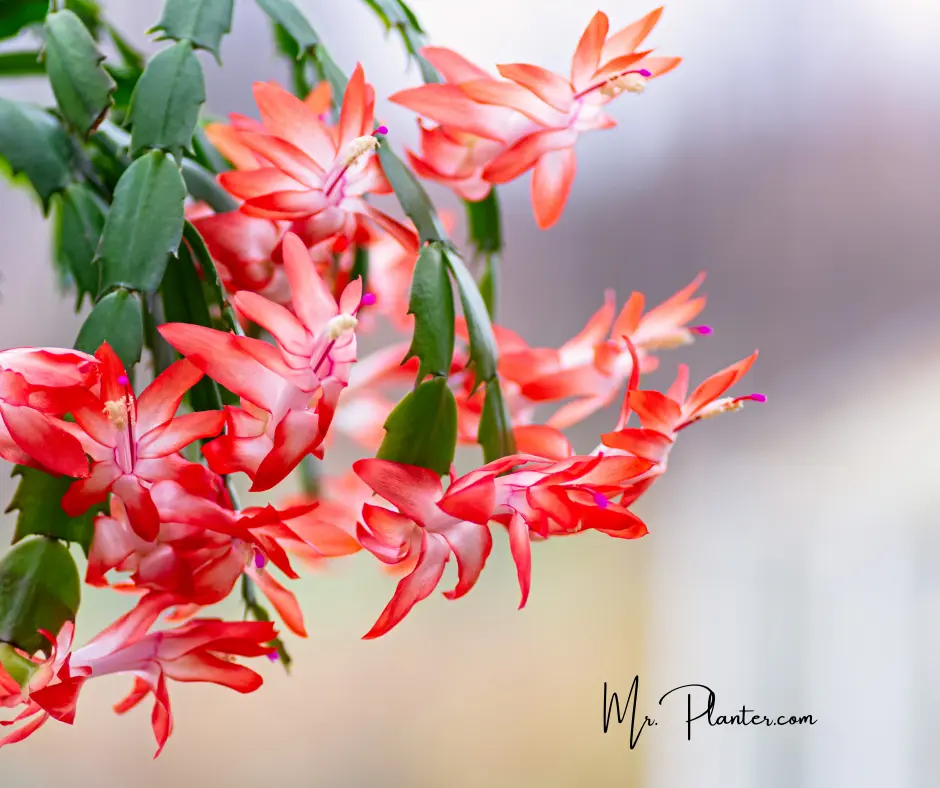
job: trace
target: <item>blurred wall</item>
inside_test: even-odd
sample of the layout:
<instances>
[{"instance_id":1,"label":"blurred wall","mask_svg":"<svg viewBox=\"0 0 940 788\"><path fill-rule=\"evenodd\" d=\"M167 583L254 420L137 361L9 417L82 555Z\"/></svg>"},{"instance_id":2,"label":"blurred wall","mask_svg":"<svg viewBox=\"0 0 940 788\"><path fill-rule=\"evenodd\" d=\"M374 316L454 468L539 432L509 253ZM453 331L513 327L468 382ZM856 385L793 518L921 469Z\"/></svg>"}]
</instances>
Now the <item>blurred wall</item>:
<instances>
[{"instance_id":1,"label":"blurred wall","mask_svg":"<svg viewBox=\"0 0 940 788\"><path fill-rule=\"evenodd\" d=\"M933 196L940 178L937 38L940 10L917 0L674 0L651 42L687 61L644 93L612 104L619 128L580 140L578 175L565 216L551 232L539 233L531 217L527 177L501 190L507 236L502 321L534 343L555 344L575 334L611 286L624 298L635 288L658 302L706 269L712 337L665 357L653 384L667 383L677 361L690 361L695 380L760 348L762 354L745 387L768 393L770 403L690 430L667 475L639 508L652 533L635 544L588 537L537 546L531 601L521 613L506 543L499 540L478 588L462 602L428 599L392 634L372 644L359 641L391 594L392 584L364 557L305 583L302 597L312 638L290 644L297 660L291 678L267 665L265 688L249 698L199 686L172 688L177 729L164 755L152 766L148 713L116 718L108 708L126 689L119 678L87 686L75 729L51 724L32 741L0 752L0 776L18 786L205 784L417 788L614 785L791 788L798 786L933 786L939 765L931 737L940 691L935 674L938 612L935 460L930 440L939 428L934 393L940 383L940 248ZM595 6L580 2L412 0L433 40L482 63L533 61L562 72ZM0 345L71 345L80 322L53 293L47 226L28 196L2 185L0 189ZM398 47L359 3L301 2L346 71L360 58L380 97L417 82ZM251 81L286 77L258 8L238 0L235 28L223 45L224 72L206 58L210 111L253 113ZM714 688L720 713L733 714L742 704L768 714L814 714L817 726L791 729L700 729L686 742L682 699L660 710L659 695L687 682ZM605 680L626 692L635 674L641 674L641 712L662 718L630 752L625 729L601 734L601 686ZM160 14L157 0L110 0L112 18L137 41ZM87 593L79 636L91 636L122 608L112 595ZM379 109L397 144L414 144L416 124L410 114L380 100ZM604 5L615 26L651 10L637 0L611 0ZM603 413L571 433L586 451L615 417ZM2 95L49 100L40 83L0 83ZM0 519L0 544L12 532L12 517ZM434 190L442 205L460 209L451 196ZM0 503L13 492L4 478Z\"/></svg>"}]
</instances>

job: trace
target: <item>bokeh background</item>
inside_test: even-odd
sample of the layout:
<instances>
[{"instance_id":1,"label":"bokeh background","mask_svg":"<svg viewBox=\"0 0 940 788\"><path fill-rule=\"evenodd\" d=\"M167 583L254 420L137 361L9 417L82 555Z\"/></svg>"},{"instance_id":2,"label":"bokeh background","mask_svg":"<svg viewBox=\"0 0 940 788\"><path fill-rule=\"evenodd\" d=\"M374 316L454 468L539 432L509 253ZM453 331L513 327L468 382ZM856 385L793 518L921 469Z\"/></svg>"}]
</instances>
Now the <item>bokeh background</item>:
<instances>
[{"instance_id":1,"label":"bokeh background","mask_svg":"<svg viewBox=\"0 0 940 788\"><path fill-rule=\"evenodd\" d=\"M935 195L940 180L939 5L913 0L672 0L650 43L687 61L640 96L613 103L618 129L582 138L572 200L559 226L540 233L530 214L527 177L501 190L507 237L501 322L539 345L557 344L576 333L610 286L624 299L635 288L658 302L706 269L707 320L717 331L694 347L668 353L651 383L666 384L678 361L690 361L696 380L761 348L747 389L767 392L769 404L703 424L685 434L667 475L638 507L652 533L638 542L616 542L594 534L535 547L533 594L522 613L505 538L500 540L476 590L458 603L435 594L389 635L373 643L360 640L390 596L394 584L364 555L304 581L300 593L312 636L288 641L296 661L291 675L265 663L266 687L248 698L202 684L172 687L176 733L155 763L147 708L117 718L109 708L128 688L121 677L87 685L75 728L50 723L39 737L0 752L0 784L14 786L254 786L429 788L616 786L753 788L935 786L940 767L935 735L940 703L940 538L937 439L940 434L940 232ZM577 38L597 6L581 0L411 0L434 42L455 48L482 65L523 60L566 72ZM54 290L48 228L32 198L3 184L0 188L0 345L71 345L82 320ZM346 71L361 59L381 98L418 80L398 46L359 2L300 1ZM233 33L223 43L224 72L206 58L210 112L252 114L251 81L288 78L261 13L250 0L238 0ZM686 741L683 695L656 707L662 693L690 682L714 688L719 713L814 714L817 725L788 728L695 728ZM626 725L602 734L602 683L625 692L640 675L640 711L660 720L630 751ZM161 11L159 0L112 0L104 3L116 24L140 45ZM127 606L112 594L88 592L79 620L79 640L90 637ZM399 146L416 140L414 117L380 99L379 110ZM619 27L652 9L653 1L607 0L603 7ZM606 412L571 432L576 445L588 452L615 416ZM1 95L47 102L51 96L40 80L0 83ZM338 470L353 457L339 446L328 464ZM0 517L0 543L8 543L14 518ZM14 490L3 470L1 504ZM461 207L450 195L434 191L443 206Z\"/></svg>"}]
</instances>

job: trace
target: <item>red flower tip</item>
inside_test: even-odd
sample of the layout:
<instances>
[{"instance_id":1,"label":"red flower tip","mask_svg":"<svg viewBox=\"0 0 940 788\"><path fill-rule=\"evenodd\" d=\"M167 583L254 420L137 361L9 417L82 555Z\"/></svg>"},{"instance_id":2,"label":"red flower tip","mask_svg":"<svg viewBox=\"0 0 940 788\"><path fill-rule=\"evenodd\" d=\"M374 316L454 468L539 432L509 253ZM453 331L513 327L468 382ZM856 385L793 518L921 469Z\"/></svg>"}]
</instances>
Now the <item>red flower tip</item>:
<instances>
[{"instance_id":1,"label":"red flower tip","mask_svg":"<svg viewBox=\"0 0 940 788\"><path fill-rule=\"evenodd\" d=\"M376 302L376 298L375 294L370 292L366 292L362 297L361 302L361 306L373 306Z\"/></svg>"},{"instance_id":2,"label":"red flower tip","mask_svg":"<svg viewBox=\"0 0 940 788\"><path fill-rule=\"evenodd\" d=\"M381 125L373 132L373 136L378 135L389 135L389 130L385 125Z\"/></svg>"},{"instance_id":3,"label":"red flower tip","mask_svg":"<svg viewBox=\"0 0 940 788\"><path fill-rule=\"evenodd\" d=\"M709 335L713 332L713 328L708 325L703 325L699 326L695 326L688 328L692 333L696 333L702 335Z\"/></svg>"}]
</instances>

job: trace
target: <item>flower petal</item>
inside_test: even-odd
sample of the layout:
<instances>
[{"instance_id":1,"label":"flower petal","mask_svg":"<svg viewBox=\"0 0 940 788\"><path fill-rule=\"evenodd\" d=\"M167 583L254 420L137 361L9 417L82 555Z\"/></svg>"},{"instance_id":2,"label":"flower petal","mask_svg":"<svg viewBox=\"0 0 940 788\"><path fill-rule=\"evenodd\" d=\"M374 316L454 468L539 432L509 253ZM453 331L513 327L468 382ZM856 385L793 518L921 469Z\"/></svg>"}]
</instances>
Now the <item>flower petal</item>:
<instances>
[{"instance_id":1,"label":"flower petal","mask_svg":"<svg viewBox=\"0 0 940 788\"><path fill-rule=\"evenodd\" d=\"M302 184L279 169L272 167L263 167L258 169L248 170L233 170L220 174L219 183L224 189L237 198L246 200L263 196L268 194L282 192L303 192Z\"/></svg>"},{"instance_id":2,"label":"flower petal","mask_svg":"<svg viewBox=\"0 0 940 788\"><path fill-rule=\"evenodd\" d=\"M136 420L136 431L138 435L144 435L156 427L169 421L176 413L185 394L203 377L204 373L190 361L183 359L172 364L145 389L137 399Z\"/></svg>"},{"instance_id":3,"label":"flower petal","mask_svg":"<svg viewBox=\"0 0 940 788\"><path fill-rule=\"evenodd\" d=\"M507 115L508 109L484 105L473 100L456 85L442 84L430 84L401 91L390 96L388 100L407 108L440 124L456 128L486 139L502 142L506 141Z\"/></svg>"},{"instance_id":4,"label":"flower petal","mask_svg":"<svg viewBox=\"0 0 940 788\"><path fill-rule=\"evenodd\" d=\"M440 478L432 471L426 468L377 459L370 458L361 460L353 464L353 471L373 490L399 510L402 514L420 524L428 523L438 510L436 504L442 493Z\"/></svg>"},{"instance_id":5,"label":"flower petal","mask_svg":"<svg viewBox=\"0 0 940 788\"><path fill-rule=\"evenodd\" d=\"M259 108L263 124L270 132L297 147L306 154L324 170L329 167L336 153L336 149L329 132L312 109L299 99L277 85L256 82L252 91Z\"/></svg>"},{"instance_id":6,"label":"flower petal","mask_svg":"<svg viewBox=\"0 0 940 788\"><path fill-rule=\"evenodd\" d=\"M434 590L440 581L450 554L450 549L445 539L441 535L424 532L419 559L413 571L399 582L392 599L382 612L374 625L362 639L374 639L385 634L398 624L418 602L427 598Z\"/></svg>"},{"instance_id":7,"label":"flower petal","mask_svg":"<svg viewBox=\"0 0 940 788\"><path fill-rule=\"evenodd\" d=\"M571 76L571 82L577 90L583 89L589 82L592 76L597 69L601 59L601 54L609 28L608 16L599 10L591 20L582 35L572 59Z\"/></svg>"},{"instance_id":8,"label":"flower petal","mask_svg":"<svg viewBox=\"0 0 940 788\"><path fill-rule=\"evenodd\" d=\"M514 180L536 164L541 157L551 152L569 148L576 142L578 135L576 131L568 129L537 132L527 135L494 159L484 168L483 178L492 183L501 184Z\"/></svg>"},{"instance_id":9,"label":"flower petal","mask_svg":"<svg viewBox=\"0 0 940 788\"><path fill-rule=\"evenodd\" d=\"M183 415L166 422L142 436L138 441L138 457L142 459L154 459L173 454L197 440L215 437L221 432L226 420L225 412L220 411L202 411Z\"/></svg>"},{"instance_id":10,"label":"flower petal","mask_svg":"<svg viewBox=\"0 0 940 788\"><path fill-rule=\"evenodd\" d=\"M43 466L56 473L77 478L87 478L90 474L87 458L80 442L59 426L55 420L28 407L10 405L0 401L0 419L5 425L11 440L23 451Z\"/></svg>"},{"instance_id":11,"label":"flower petal","mask_svg":"<svg viewBox=\"0 0 940 788\"><path fill-rule=\"evenodd\" d=\"M576 172L576 156L572 147L548 153L540 157L533 172L531 191L537 225L543 230L551 227L558 221L565 207Z\"/></svg>"},{"instance_id":12,"label":"flower petal","mask_svg":"<svg viewBox=\"0 0 940 788\"><path fill-rule=\"evenodd\" d=\"M640 44L644 41L658 22L663 12L663 7L659 7L643 17L610 36L604 44L600 58L603 63L629 54L635 51Z\"/></svg>"},{"instance_id":13,"label":"flower petal","mask_svg":"<svg viewBox=\"0 0 940 788\"><path fill-rule=\"evenodd\" d=\"M277 401L284 384L282 379L239 349L232 335L205 327L181 323L170 323L158 327L159 332L168 343L222 386L238 394L260 408L265 408Z\"/></svg>"},{"instance_id":14,"label":"flower petal","mask_svg":"<svg viewBox=\"0 0 940 788\"><path fill-rule=\"evenodd\" d=\"M419 51L443 77L448 83L460 83L476 79L491 79L490 75L454 51L447 48L426 46Z\"/></svg>"},{"instance_id":15,"label":"flower petal","mask_svg":"<svg viewBox=\"0 0 940 788\"><path fill-rule=\"evenodd\" d=\"M313 340L304 327L287 308L250 291L241 291L232 297L233 306L248 319L270 332L281 347L293 354L303 356L308 354Z\"/></svg>"},{"instance_id":16,"label":"flower petal","mask_svg":"<svg viewBox=\"0 0 940 788\"><path fill-rule=\"evenodd\" d=\"M562 77L546 69L533 65L521 64L506 64L498 66L500 75L521 86L536 96L542 101L561 113L567 114L572 107L574 92L570 83Z\"/></svg>"},{"instance_id":17,"label":"flower petal","mask_svg":"<svg viewBox=\"0 0 940 788\"><path fill-rule=\"evenodd\" d=\"M304 243L294 233L286 233L282 246L285 270L290 284L292 303L294 310L309 332L315 336L319 334L328 321L337 315L338 311L336 300L317 270Z\"/></svg>"}]
</instances>

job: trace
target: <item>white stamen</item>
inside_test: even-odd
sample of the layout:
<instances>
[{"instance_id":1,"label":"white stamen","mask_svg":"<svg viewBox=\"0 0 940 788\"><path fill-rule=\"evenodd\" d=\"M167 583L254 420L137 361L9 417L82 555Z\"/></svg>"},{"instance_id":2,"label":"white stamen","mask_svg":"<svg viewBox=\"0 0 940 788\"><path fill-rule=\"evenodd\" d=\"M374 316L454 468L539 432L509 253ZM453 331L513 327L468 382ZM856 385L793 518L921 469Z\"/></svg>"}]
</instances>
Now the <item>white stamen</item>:
<instances>
[{"instance_id":1,"label":"white stamen","mask_svg":"<svg viewBox=\"0 0 940 788\"><path fill-rule=\"evenodd\" d=\"M623 92L627 92L640 94L644 92L646 85L647 79L638 73L630 73L609 80L607 84L599 91L604 95L611 98L618 96Z\"/></svg>"},{"instance_id":2,"label":"white stamen","mask_svg":"<svg viewBox=\"0 0 940 788\"><path fill-rule=\"evenodd\" d=\"M361 158L370 154L376 150L379 144L378 139L373 135L357 137L346 144L341 152L340 157L344 167L350 167L357 163Z\"/></svg>"},{"instance_id":3,"label":"white stamen","mask_svg":"<svg viewBox=\"0 0 940 788\"><path fill-rule=\"evenodd\" d=\"M358 326L358 320L354 316L347 314L339 314L328 322L326 326L326 333L330 340L336 340L342 336L353 331Z\"/></svg>"},{"instance_id":4,"label":"white stamen","mask_svg":"<svg viewBox=\"0 0 940 788\"><path fill-rule=\"evenodd\" d=\"M128 424L128 409L126 401L122 399L117 401L106 401L103 411L112 425L119 430L125 430Z\"/></svg>"}]
</instances>

